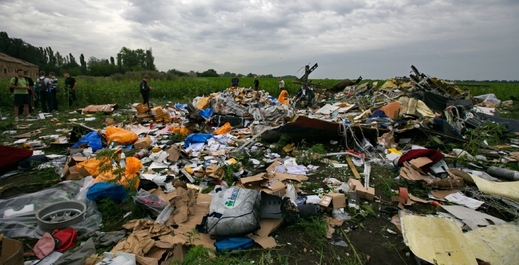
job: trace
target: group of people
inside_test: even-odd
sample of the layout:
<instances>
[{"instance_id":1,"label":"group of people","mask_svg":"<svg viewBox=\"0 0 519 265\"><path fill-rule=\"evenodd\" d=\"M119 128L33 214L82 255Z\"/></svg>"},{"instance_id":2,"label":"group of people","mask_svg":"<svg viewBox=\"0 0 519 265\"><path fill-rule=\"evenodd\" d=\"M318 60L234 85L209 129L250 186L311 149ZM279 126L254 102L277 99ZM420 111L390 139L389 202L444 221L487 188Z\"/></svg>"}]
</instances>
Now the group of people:
<instances>
[{"instance_id":1,"label":"group of people","mask_svg":"<svg viewBox=\"0 0 519 265\"><path fill-rule=\"evenodd\" d=\"M296 103L301 102L305 104L305 106L311 106L314 98L315 94L312 89L308 86L304 84L296 94L292 100ZM285 82L282 77L279 77L279 83L278 81L279 89L279 93L278 101L283 102L289 102L289 96L287 91L285 88ZM238 75L235 75L231 80L231 87L236 88L239 86L239 82ZM257 76L254 76L253 87L254 85L254 90L259 91L260 83Z\"/></svg>"},{"instance_id":2,"label":"group of people","mask_svg":"<svg viewBox=\"0 0 519 265\"><path fill-rule=\"evenodd\" d=\"M236 88L239 86L239 80L238 75L235 74L233 78L231 80L231 87ZM254 76L253 87L254 85L254 90L258 91L260 87L260 81L259 81L257 76ZM283 77L280 77L279 80L279 90L280 92L285 89L285 82L283 79Z\"/></svg>"},{"instance_id":3,"label":"group of people","mask_svg":"<svg viewBox=\"0 0 519 265\"><path fill-rule=\"evenodd\" d=\"M42 112L47 113L55 111L58 111L58 105L57 94L59 91L59 84L54 72L50 72L47 78L45 71L39 71L39 77L35 80L28 76L28 72L18 68L16 77L11 78L9 87L13 94L14 98L14 112L15 122L19 121L19 115L23 113L26 118L30 118L29 114L33 111L35 106L41 103ZM76 99L75 91L77 86L77 81L67 73L64 73L65 81L65 89L67 89L69 97L69 107Z\"/></svg>"}]
</instances>

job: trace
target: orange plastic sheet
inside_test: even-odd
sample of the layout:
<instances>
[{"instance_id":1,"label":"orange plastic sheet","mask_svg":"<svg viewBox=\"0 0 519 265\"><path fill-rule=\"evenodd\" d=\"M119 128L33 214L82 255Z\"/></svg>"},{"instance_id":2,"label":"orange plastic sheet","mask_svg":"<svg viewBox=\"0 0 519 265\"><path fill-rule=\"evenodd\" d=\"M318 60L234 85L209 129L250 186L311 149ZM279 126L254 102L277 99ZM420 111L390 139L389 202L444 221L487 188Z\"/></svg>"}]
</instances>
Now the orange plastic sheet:
<instances>
[{"instance_id":1,"label":"orange plastic sheet","mask_svg":"<svg viewBox=\"0 0 519 265\"><path fill-rule=\"evenodd\" d=\"M113 126L108 126L105 132L108 141L114 141L118 143L123 145L127 145L132 144L138 140L138 135L133 132Z\"/></svg>"},{"instance_id":2,"label":"orange plastic sheet","mask_svg":"<svg viewBox=\"0 0 519 265\"><path fill-rule=\"evenodd\" d=\"M139 185L140 181L138 174L143 165L139 159L134 157L128 157L125 159L126 163L125 171L120 177L114 173L115 168L109 171L99 172L99 167L102 161L98 159L94 158L88 160L77 164L77 168L84 168L95 178L94 181L97 182L109 182L114 181L125 186L131 185L137 189Z\"/></svg>"},{"instance_id":3,"label":"orange plastic sheet","mask_svg":"<svg viewBox=\"0 0 519 265\"><path fill-rule=\"evenodd\" d=\"M184 136L186 136L192 133L193 132L185 127L181 126L171 126L169 130L174 134L180 134Z\"/></svg>"},{"instance_id":4,"label":"orange plastic sheet","mask_svg":"<svg viewBox=\"0 0 519 265\"><path fill-rule=\"evenodd\" d=\"M398 118L399 114L402 109L400 102L396 101L391 103L390 103L380 108L389 118L393 119Z\"/></svg>"},{"instance_id":5,"label":"orange plastic sheet","mask_svg":"<svg viewBox=\"0 0 519 265\"><path fill-rule=\"evenodd\" d=\"M213 134L218 135L225 134L231 131L232 129L232 128L229 122L226 122L225 124L218 128L213 132Z\"/></svg>"}]
</instances>

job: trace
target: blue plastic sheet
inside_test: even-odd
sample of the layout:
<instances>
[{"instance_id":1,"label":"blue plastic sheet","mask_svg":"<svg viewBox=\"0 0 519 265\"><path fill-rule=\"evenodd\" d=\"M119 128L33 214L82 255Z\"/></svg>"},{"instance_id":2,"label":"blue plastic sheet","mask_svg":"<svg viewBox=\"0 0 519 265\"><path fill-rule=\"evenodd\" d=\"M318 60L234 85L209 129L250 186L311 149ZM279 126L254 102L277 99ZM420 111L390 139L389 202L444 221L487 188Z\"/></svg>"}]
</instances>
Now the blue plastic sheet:
<instances>
[{"instance_id":1,"label":"blue plastic sheet","mask_svg":"<svg viewBox=\"0 0 519 265\"><path fill-rule=\"evenodd\" d=\"M184 144L186 149L188 147L192 144L195 143L204 143L209 139L213 137L213 135L212 134L194 133L189 135L188 135L186 139Z\"/></svg>"},{"instance_id":2,"label":"blue plastic sheet","mask_svg":"<svg viewBox=\"0 0 519 265\"><path fill-rule=\"evenodd\" d=\"M109 182L98 182L91 186L88 191L86 196L90 200L95 201L104 198L108 198L112 200L117 203L123 202L122 201L129 196L127 195L126 189L123 185Z\"/></svg>"},{"instance_id":3,"label":"blue plastic sheet","mask_svg":"<svg viewBox=\"0 0 519 265\"><path fill-rule=\"evenodd\" d=\"M91 147L94 152L102 148L103 148L102 143L101 137L97 131L93 131L89 133L88 133L75 144L70 148L78 148L78 147L83 144L87 144L90 148Z\"/></svg>"},{"instance_id":4,"label":"blue plastic sheet","mask_svg":"<svg viewBox=\"0 0 519 265\"><path fill-rule=\"evenodd\" d=\"M202 116L204 118L209 119L212 115L213 113L211 108L206 108L208 109L201 110L198 112L200 116Z\"/></svg>"},{"instance_id":5,"label":"blue plastic sheet","mask_svg":"<svg viewBox=\"0 0 519 265\"><path fill-rule=\"evenodd\" d=\"M173 106L178 109L183 109L188 110L188 105L186 104L182 104L178 103Z\"/></svg>"}]
</instances>

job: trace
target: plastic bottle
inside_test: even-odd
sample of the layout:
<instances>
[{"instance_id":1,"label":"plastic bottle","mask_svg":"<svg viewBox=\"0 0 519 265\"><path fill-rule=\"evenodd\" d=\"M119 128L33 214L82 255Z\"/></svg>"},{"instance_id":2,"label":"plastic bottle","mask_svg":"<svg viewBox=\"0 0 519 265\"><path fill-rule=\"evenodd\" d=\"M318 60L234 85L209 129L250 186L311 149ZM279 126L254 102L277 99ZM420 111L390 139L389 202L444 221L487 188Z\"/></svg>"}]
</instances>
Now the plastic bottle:
<instances>
[{"instance_id":1,"label":"plastic bottle","mask_svg":"<svg viewBox=\"0 0 519 265\"><path fill-rule=\"evenodd\" d=\"M139 158L137 159L141 159L147 156L148 154L148 150L146 149L141 149L139 152L134 155L134 157Z\"/></svg>"},{"instance_id":2,"label":"plastic bottle","mask_svg":"<svg viewBox=\"0 0 519 265\"><path fill-rule=\"evenodd\" d=\"M125 163L126 155L123 153L125 152L121 152L119 165L122 167L126 167L126 161Z\"/></svg>"}]
</instances>

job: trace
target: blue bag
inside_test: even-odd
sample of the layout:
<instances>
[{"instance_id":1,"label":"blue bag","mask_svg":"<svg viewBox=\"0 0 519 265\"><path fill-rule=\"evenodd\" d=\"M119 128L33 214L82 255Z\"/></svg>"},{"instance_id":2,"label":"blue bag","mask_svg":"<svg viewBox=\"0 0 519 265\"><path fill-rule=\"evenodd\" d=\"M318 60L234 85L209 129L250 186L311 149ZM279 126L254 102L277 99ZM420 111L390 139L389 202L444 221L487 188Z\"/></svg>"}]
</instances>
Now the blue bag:
<instances>
[{"instance_id":1,"label":"blue bag","mask_svg":"<svg viewBox=\"0 0 519 265\"><path fill-rule=\"evenodd\" d=\"M203 117L203 118L208 119L212 116L213 112L211 108L206 108L208 109L200 110L199 110L198 114Z\"/></svg>"},{"instance_id":2,"label":"blue bag","mask_svg":"<svg viewBox=\"0 0 519 265\"><path fill-rule=\"evenodd\" d=\"M102 143L101 137L97 131L92 131L87 134L81 138L78 142L71 147L72 148L78 148L80 145L85 144L92 148L92 151L96 151L103 148Z\"/></svg>"},{"instance_id":3,"label":"blue bag","mask_svg":"<svg viewBox=\"0 0 519 265\"><path fill-rule=\"evenodd\" d=\"M215 135L209 134L197 133L193 133L189 135L188 135L186 139L184 144L186 149L188 147L193 143L204 143L209 139L213 137Z\"/></svg>"},{"instance_id":4,"label":"blue bag","mask_svg":"<svg viewBox=\"0 0 519 265\"><path fill-rule=\"evenodd\" d=\"M243 250L251 248L255 243L253 239L248 237L238 237L234 238L227 238L216 241L214 244L218 252L224 251L239 250Z\"/></svg>"},{"instance_id":5,"label":"blue bag","mask_svg":"<svg viewBox=\"0 0 519 265\"><path fill-rule=\"evenodd\" d=\"M90 200L95 201L104 198L108 198L112 200L117 203L121 202L129 196L126 192L126 188L123 185L109 182L98 182L91 186L88 191L86 196Z\"/></svg>"}]
</instances>

